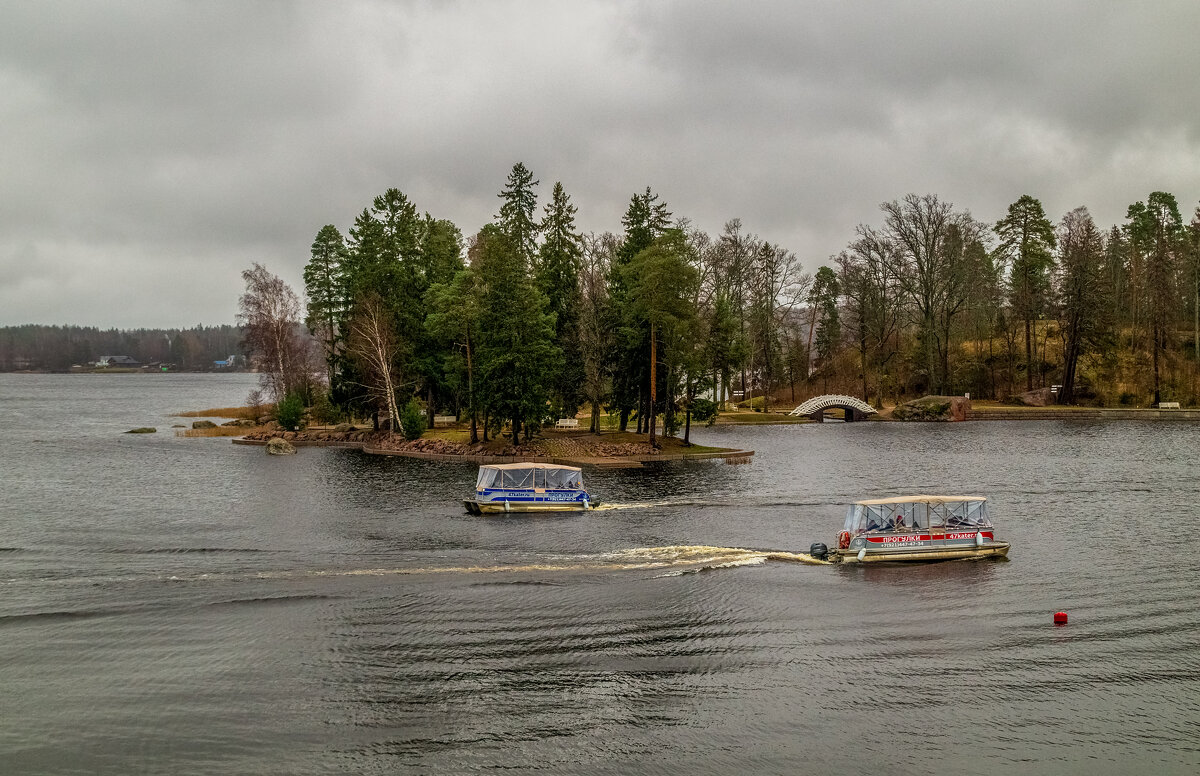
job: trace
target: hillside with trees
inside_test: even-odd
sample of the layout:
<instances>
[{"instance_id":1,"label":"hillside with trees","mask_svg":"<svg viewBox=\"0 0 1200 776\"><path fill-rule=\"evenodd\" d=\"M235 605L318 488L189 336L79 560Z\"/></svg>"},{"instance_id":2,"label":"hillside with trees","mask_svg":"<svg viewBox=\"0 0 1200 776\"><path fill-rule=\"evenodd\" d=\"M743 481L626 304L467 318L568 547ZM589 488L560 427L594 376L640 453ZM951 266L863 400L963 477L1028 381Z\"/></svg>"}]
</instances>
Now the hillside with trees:
<instances>
[{"instance_id":1,"label":"hillside with trees","mask_svg":"<svg viewBox=\"0 0 1200 776\"><path fill-rule=\"evenodd\" d=\"M1159 191L1129 206L1125 222L1101 228L1082 206L1053 221L1036 198L1022 195L996 221L983 221L930 193L882 203L880 222L856 227L845 248L809 275L791 250L759 238L734 217L712 235L675 213L649 187L632 195L617 231L582 234L575 225L577 209L560 182L538 211L538 179L518 162L499 193L495 219L466 238L451 222L423 213L399 190L389 189L364 208L345 234L332 224L318 230L305 271L306 323L320 347L319 363L311 366L304 391L342 412L373 415L408 435L442 413L470 420L472 441L504 433L528 438L544 424L589 408L593 432L606 412L624 432L686 434L694 411L710 417L715 406L731 400L766 410L823 392L851 393L879 406L930 393L1001 399L1054 384L1063 403L1142 404L1171 399L1195 406L1200 389L1196 358L1200 332L1200 213L1185 225L1174 196ZM266 351L252 335L247 342L261 360Z\"/></svg>"}]
</instances>

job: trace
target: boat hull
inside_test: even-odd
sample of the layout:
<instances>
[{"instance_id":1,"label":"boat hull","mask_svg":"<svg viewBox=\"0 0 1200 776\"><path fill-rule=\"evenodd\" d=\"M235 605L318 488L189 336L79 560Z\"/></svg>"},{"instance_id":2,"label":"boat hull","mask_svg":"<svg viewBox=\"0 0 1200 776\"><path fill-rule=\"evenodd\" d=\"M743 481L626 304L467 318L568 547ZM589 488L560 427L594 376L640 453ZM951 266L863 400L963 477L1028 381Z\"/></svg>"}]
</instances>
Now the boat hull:
<instances>
[{"instance_id":1,"label":"boat hull","mask_svg":"<svg viewBox=\"0 0 1200 776\"><path fill-rule=\"evenodd\" d=\"M596 507L599 502L569 501L545 501L541 502L521 501L480 501L473 499L465 499L463 503L468 513L477 515L486 514L562 512L583 512Z\"/></svg>"},{"instance_id":2,"label":"boat hull","mask_svg":"<svg viewBox=\"0 0 1200 776\"><path fill-rule=\"evenodd\" d=\"M947 560L1001 558L1006 557L1011 543L990 541L980 545L972 544L968 545L912 546L867 547L860 561L858 549L850 549L836 550L836 560L845 563L910 562L929 562Z\"/></svg>"}]
</instances>

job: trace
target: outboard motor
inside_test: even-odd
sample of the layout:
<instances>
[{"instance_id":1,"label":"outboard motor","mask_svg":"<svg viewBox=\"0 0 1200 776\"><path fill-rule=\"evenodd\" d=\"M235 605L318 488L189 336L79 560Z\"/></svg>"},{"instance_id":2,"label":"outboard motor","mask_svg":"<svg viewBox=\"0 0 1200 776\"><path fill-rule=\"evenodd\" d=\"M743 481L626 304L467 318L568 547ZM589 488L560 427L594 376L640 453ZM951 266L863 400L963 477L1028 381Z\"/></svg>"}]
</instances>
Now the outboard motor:
<instances>
[{"instance_id":1,"label":"outboard motor","mask_svg":"<svg viewBox=\"0 0 1200 776\"><path fill-rule=\"evenodd\" d=\"M809 554L815 558L823 560L828 556L828 548L824 543L816 542L811 545Z\"/></svg>"}]
</instances>

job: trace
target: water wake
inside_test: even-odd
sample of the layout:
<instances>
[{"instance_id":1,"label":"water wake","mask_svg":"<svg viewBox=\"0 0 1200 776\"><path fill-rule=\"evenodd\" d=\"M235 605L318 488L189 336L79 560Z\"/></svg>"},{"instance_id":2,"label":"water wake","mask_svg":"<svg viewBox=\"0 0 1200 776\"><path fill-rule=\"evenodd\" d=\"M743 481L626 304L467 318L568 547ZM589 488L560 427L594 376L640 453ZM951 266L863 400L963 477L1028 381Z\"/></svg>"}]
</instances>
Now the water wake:
<instances>
[{"instance_id":1,"label":"water wake","mask_svg":"<svg viewBox=\"0 0 1200 776\"><path fill-rule=\"evenodd\" d=\"M403 575L452 574L504 574L538 572L585 572L655 570L666 569L669 573L656 576L670 576L701 571L763 564L770 560L815 565L829 565L828 561L819 560L805 553L696 545L672 545L659 547L632 548L596 554L550 556L539 561L513 564L322 570L298 573L288 571L259 573L255 577L263 579L306 577L398 576Z\"/></svg>"}]
</instances>

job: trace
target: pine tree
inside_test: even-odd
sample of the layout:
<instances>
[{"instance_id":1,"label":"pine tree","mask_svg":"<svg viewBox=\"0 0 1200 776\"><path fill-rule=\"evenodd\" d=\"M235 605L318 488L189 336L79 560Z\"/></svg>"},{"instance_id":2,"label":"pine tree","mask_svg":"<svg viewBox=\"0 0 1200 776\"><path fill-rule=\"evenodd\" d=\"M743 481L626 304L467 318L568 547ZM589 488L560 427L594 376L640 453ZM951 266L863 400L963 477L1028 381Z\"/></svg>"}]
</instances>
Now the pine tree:
<instances>
[{"instance_id":1,"label":"pine tree","mask_svg":"<svg viewBox=\"0 0 1200 776\"><path fill-rule=\"evenodd\" d=\"M306 325L322 344L328 371L329 381L332 386L339 351L344 334L345 319L348 307L346 292L346 271L347 251L343 237L334 225L326 225L319 232L311 247L311 258L304 270L303 277L307 298L307 310Z\"/></svg>"},{"instance_id":2,"label":"pine tree","mask_svg":"<svg viewBox=\"0 0 1200 776\"><path fill-rule=\"evenodd\" d=\"M1161 365L1164 351L1170 341L1173 322L1172 317L1177 301L1175 268L1183 234L1182 220L1175 197L1167 192L1152 192L1145 204L1138 202L1129 207L1127 216L1131 238L1142 258L1142 277L1140 285L1146 291L1152 350L1153 402L1157 405L1161 400Z\"/></svg>"},{"instance_id":3,"label":"pine tree","mask_svg":"<svg viewBox=\"0 0 1200 776\"><path fill-rule=\"evenodd\" d=\"M648 186L644 193L634 195L622 220L625 230L624 237L610 268L610 311L612 327L616 333L610 367L613 378L613 399L620 413L619 426L621 431L626 430L630 414L635 407L643 406L648 396L648 374L646 367L650 345L648 328L635 322L629 313L628 276L624 269L637 254L651 245L669 226L671 214ZM639 430L643 423L646 413L639 413Z\"/></svg>"},{"instance_id":4,"label":"pine tree","mask_svg":"<svg viewBox=\"0 0 1200 776\"><path fill-rule=\"evenodd\" d=\"M829 266L822 266L817 271L807 299L813 310L813 321L815 321L815 353L822 372L828 373L831 361L840 341L841 335L841 326L839 312L840 285L837 274Z\"/></svg>"},{"instance_id":5,"label":"pine tree","mask_svg":"<svg viewBox=\"0 0 1200 776\"><path fill-rule=\"evenodd\" d=\"M1104 298L1105 277L1104 268L1105 256L1103 238L1086 208L1080 207L1067 214L1060 223L1057 237L1060 253L1057 294L1059 315L1063 336L1063 384L1060 402L1074 404L1077 367L1082 355L1098 344L1110 321Z\"/></svg>"},{"instance_id":6,"label":"pine tree","mask_svg":"<svg viewBox=\"0 0 1200 776\"><path fill-rule=\"evenodd\" d=\"M669 228L621 269L628 292L629 313L634 320L648 326L650 349L647 363L649 373L648 426L650 446L655 447L657 404L657 364L660 358L659 340L665 342L661 358L667 362L672 354L667 343L682 351L682 340L688 337L687 327L696 318L692 299L693 289L698 280L698 274L687 258L688 247L683 231Z\"/></svg>"},{"instance_id":7,"label":"pine tree","mask_svg":"<svg viewBox=\"0 0 1200 776\"><path fill-rule=\"evenodd\" d=\"M1024 321L1026 360L1026 389L1033 390L1033 360L1032 327L1045 310L1050 288L1050 273L1054 263L1053 250L1055 246L1054 225L1046 218L1041 202L1029 195L1023 195L1009 207L1007 216L996 223L994 228L1001 241L1000 250L1011 257L1010 288L1010 304L1016 314Z\"/></svg>"}]
</instances>

